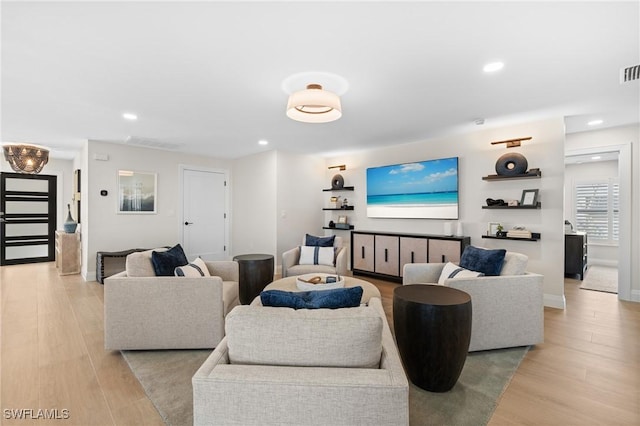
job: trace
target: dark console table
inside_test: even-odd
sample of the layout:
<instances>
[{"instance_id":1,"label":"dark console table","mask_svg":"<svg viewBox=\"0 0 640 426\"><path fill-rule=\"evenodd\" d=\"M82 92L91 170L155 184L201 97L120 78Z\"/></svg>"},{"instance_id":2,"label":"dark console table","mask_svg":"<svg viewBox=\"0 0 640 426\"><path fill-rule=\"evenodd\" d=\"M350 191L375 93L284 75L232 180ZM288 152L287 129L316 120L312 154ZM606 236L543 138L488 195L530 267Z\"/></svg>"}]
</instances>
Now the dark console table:
<instances>
[{"instance_id":1,"label":"dark console table","mask_svg":"<svg viewBox=\"0 0 640 426\"><path fill-rule=\"evenodd\" d=\"M245 254L235 256L233 260L238 262L239 266L239 297L240 303L245 305L251 303L253 299L261 293L265 286L273 281L274 273L274 256L266 254Z\"/></svg>"},{"instance_id":2,"label":"dark console table","mask_svg":"<svg viewBox=\"0 0 640 426\"><path fill-rule=\"evenodd\" d=\"M393 314L395 335L401 357L410 380L420 388L434 392L446 392L453 388L459 377L465 363L470 341L472 312L471 299L470 295L463 291L448 287L436 285L413 284L400 286L394 290L393 301Z\"/></svg>"}]
</instances>

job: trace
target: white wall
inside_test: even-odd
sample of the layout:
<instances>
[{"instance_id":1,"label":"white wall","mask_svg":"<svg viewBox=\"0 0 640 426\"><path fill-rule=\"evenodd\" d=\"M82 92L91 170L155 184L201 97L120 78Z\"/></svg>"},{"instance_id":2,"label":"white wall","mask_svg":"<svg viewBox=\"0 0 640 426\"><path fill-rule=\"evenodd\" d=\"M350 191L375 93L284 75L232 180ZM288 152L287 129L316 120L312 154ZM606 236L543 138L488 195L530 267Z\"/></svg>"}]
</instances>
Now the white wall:
<instances>
[{"instance_id":1,"label":"white wall","mask_svg":"<svg viewBox=\"0 0 640 426\"><path fill-rule=\"evenodd\" d=\"M322 228L323 224L321 189L328 186L324 181L325 164L322 158L275 151L270 151L234 160L233 166L233 254L262 253L274 255L276 274L280 270L282 253L300 244L305 233L323 234Z\"/></svg>"},{"instance_id":2,"label":"white wall","mask_svg":"<svg viewBox=\"0 0 640 426\"><path fill-rule=\"evenodd\" d=\"M320 196L323 187L329 187L329 181L324 182L324 173L326 169L323 158L292 154L278 151L277 156L277 251L276 264L281 265L281 256L283 252L301 244L304 234L324 235L322 228L324 219L322 198Z\"/></svg>"},{"instance_id":3,"label":"white wall","mask_svg":"<svg viewBox=\"0 0 640 426\"><path fill-rule=\"evenodd\" d=\"M94 141L88 141L86 153L86 165L83 169L82 180L82 199L83 221L82 225L83 251L83 260L82 271L86 280L95 280L95 256L97 251L116 251L139 247L150 248L167 245L173 245L180 242L182 226L179 215L182 201L181 194L179 170L180 165L187 165L223 169L230 169L230 163L224 160L160 150ZM117 174L119 169L157 173L157 214L117 214L118 191ZM109 156L107 161L95 160L95 154ZM109 191L107 196L99 195L102 189Z\"/></svg>"},{"instance_id":4,"label":"white wall","mask_svg":"<svg viewBox=\"0 0 640 426\"><path fill-rule=\"evenodd\" d=\"M446 137L379 149L327 159L326 165L346 164L351 184L355 186L353 204L355 208L352 221L356 229L366 230L436 234L443 234L444 220L414 219L379 219L366 217L366 171L368 167L459 156L459 179L460 219L464 234L470 236L473 245L491 248L501 248L526 254L529 258L529 270L544 275L545 306L564 308L564 279L563 268L564 238L563 231L564 123L562 118L558 118L501 128L482 130L469 134ZM495 162L505 152L521 152L528 160L529 168L541 168L542 179L487 182L482 180L482 176L495 173ZM543 209L510 211L481 209L487 198L520 199L522 190L539 188L539 198ZM542 234L541 241L535 242L481 239L481 235L485 234L488 222L501 222L507 228L517 225L525 225L528 229ZM533 140L523 142L522 147L506 149L503 144L492 146L489 142L528 136L532 136Z\"/></svg>"},{"instance_id":5,"label":"white wall","mask_svg":"<svg viewBox=\"0 0 640 426\"><path fill-rule=\"evenodd\" d=\"M276 151L269 151L234 160L232 168L232 204L233 208L232 221L232 255L258 253L276 255L277 249L277 156Z\"/></svg>"},{"instance_id":6,"label":"white wall","mask_svg":"<svg viewBox=\"0 0 640 426\"><path fill-rule=\"evenodd\" d=\"M575 226L576 222L575 211L575 184L581 182L597 179L618 178L618 160L611 161L600 161L588 162L580 164L567 164L565 168L565 200L564 204L565 218ZM602 244L592 240L588 240L588 265L598 264L603 265L617 266L618 262L618 245L613 246L609 244Z\"/></svg>"},{"instance_id":7,"label":"white wall","mask_svg":"<svg viewBox=\"0 0 640 426\"><path fill-rule=\"evenodd\" d=\"M640 125L630 125L593 131L570 134L566 136L565 151L569 153L579 150L602 148L603 151L626 144L631 146L630 152L631 184L630 192L631 198L629 202L631 212L631 229L621 229L621 234L625 232L631 237L629 245L631 262L629 272L630 292L628 300L640 301L640 262L636 261L640 258ZM619 289L621 297L625 297L623 289ZM619 164L623 167L624 161L620 157Z\"/></svg>"}]
</instances>

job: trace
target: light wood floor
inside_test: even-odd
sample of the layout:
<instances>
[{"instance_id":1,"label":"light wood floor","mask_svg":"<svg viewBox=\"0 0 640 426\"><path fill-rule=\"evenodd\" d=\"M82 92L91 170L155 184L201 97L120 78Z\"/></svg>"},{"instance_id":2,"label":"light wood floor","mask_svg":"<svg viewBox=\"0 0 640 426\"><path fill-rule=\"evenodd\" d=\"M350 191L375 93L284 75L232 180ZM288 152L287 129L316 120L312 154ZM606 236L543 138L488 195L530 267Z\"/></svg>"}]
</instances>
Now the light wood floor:
<instances>
[{"instance_id":1,"label":"light wood floor","mask_svg":"<svg viewBox=\"0 0 640 426\"><path fill-rule=\"evenodd\" d=\"M108 352L103 349L103 287L95 282L86 283L77 275L59 277L52 263L0 267L1 332L0 392L1 424L130 425L161 425L162 421L123 359L118 352ZM528 424L543 425L640 425L640 304L619 302L615 295L578 289L579 281L566 279L565 288L568 308L564 310L545 309L545 342L529 351L503 396L491 421L490 425ZM16 420L7 418L7 409L33 409L34 417L39 409L69 410L69 420ZM371 279L381 291L387 316L391 319L391 296L396 284Z\"/></svg>"}]
</instances>

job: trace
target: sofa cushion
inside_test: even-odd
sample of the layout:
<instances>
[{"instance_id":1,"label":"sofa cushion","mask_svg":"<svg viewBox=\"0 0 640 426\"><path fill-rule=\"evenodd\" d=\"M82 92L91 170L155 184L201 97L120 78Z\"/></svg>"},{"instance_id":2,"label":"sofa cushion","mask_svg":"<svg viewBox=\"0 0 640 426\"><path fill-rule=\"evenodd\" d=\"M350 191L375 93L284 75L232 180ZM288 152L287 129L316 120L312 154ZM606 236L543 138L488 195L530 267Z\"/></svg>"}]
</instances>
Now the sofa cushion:
<instances>
[{"instance_id":1,"label":"sofa cushion","mask_svg":"<svg viewBox=\"0 0 640 426\"><path fill-rule=\"evenodd\" d=\"M446 280L450 278L466 278L483 276L485 275L481 272L472 271L461 267L453 263L448 262L444 267L438 281L438 285L444 285Z\"/></svg>"},{"instance_id":2,"label":"sofa cushion","mask_svg":"<svg viewBox=\"0 0 640 426\"><path fill-rule=\"evenodd\" d=\"M305 246L311 246L330 247L334 247L335 235L324 237L314 236L306 233L305 240Z\"/></svg>"},{"instance_id":3,"label":"sofa cushion","mask_svg":"<svg viewBox=\"0 0 640 426\"><path fill-rule=\"evenodd\" d=\"M302 265L322 265L335 266L335 247L305 246L300 246L300 258L298 263Z\"/></svg>"},{"instance_id":4,"label":"sofa cushion","mask_svg":"<svg viewBox=\"0 0 640 426\"><path fill-rule=\"evenodd\" d=\"M183 266L179 266L175 268L174 272L175 276L188 277L206 277L210 276L209 271L204 261L198 256L193 262Z\"/></svg>"},{"instance_id":5,"label":"sofa cushion","mask_svg":"<svg viewBox=\"0 0 640 426\"><path fill-rule=\"evenodd\" d=\"M189 263L183 250L180 244L178 244L168 250L164 251L152 251L151 258L154 271L156 276L174 276L175 267L187 265Z\"/></svg>"},{"instance_id":6,"label":"sofa cushion","mask_svg":"<svg viewBox=\"0 0 640 426\"><path fill-rule=\"evenodd\" d=\"M128 277L151 277L155 276L155 273L151 259L153 251L159 252L168 250L165 248L157 248L155 249L132 253L126 256L125 269Z\"/></svg>"},{"instance_id":7,"label":"sofa cushion","mask_svg":"<svg viewBox=\"0 0 640 426\"><path fill-rule=\"evenodd\" d=\"M506 250L502 249L496 249L492 250L471 246L467 246L464 251L459 262L459 266L470 270L484 273L487 276L495 276L500 275L505 256Z\"/></svg>"},{"instance_id":8,"label":"sofa cushion","mask_svg":"<svg viewBox=\"0 0 640 426\"><path fill-rule=\"evenodd\" d=\"M528 261L528 257L524 254L513 252L506 252L500 275L521 275L525 274L527 266Z\"/></svg>"},{"instance_id":9,"label":"sofa cushion","mask_svg":"<svg viewBox=\"0 0 640 426\"><path fill-rule=\"evenodd\" d=\"M260 295L262 306L287 307L297 309L321 309L325 308L330 309L357 307L360 305L363 292L362 286L354 286L356 287L340 288L326 290L294 292L279 290L273 290L263 291Z\"/></svg>"},{"instance_id":10,"label":"sofa cushion","mask_svg":"<svg viewBox=\"0 0 640 426\"><path fill-rule=\"evenodd\" d=\"M378 368L381 358L383 321L378 312L372 307L364 307L330 310L324 309L314 310L253 306L242 305L234 308L225 318L225 329L229 352L229 359L231 364L252 364L286 366L336 367Z\"/></svg>"},{"instance_id":11,"label":"sofa cushion","mask_svg":"<svg viewBox=\"0 0 640 426\"><path fill-rule=\"evenodd\" d=\"M292 276L308 274L313 273L320 273L335 274L337 269L333 266L323 265L294 265L287 270L287 275Z\"/></svg>"}]
</instances>

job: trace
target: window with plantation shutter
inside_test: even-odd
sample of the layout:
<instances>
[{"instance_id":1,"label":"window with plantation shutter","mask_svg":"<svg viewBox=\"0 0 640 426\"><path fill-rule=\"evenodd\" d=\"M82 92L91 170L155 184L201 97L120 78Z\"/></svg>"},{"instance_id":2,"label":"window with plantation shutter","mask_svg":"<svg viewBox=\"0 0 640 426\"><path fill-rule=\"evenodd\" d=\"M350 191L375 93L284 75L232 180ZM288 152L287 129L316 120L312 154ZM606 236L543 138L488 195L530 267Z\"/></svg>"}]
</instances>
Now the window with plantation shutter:
<instances>
[{"instance_id":1,"label":"window with plantation shutter","mask_svg":"<svg viewBox=\"0 0 640 426\"><path fill-rule=\"evenodd\" d=\"M619 185L616 179L606 179L604 180L576 183L575 188L576 230L588 233L589 241L617 244L619 233Z\"/></svg>"}]
</instances>

